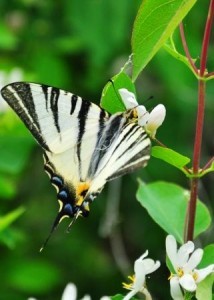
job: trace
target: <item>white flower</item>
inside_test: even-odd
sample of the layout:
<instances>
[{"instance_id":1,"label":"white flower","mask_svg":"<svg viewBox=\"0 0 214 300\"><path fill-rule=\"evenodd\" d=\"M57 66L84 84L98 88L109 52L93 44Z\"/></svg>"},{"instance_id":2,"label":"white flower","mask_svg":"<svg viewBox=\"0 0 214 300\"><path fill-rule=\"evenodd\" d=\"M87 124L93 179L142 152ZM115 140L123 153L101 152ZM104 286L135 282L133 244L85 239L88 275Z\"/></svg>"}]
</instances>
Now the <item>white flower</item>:
<instances>
[{"instance_id":1,"label":"white flower","mask_svg":"<svg viewBox=\"0 0 214 300\"><path fill-rule=\"evenodd\" d=\"M0 71L0 89L4 87L6 85L10 83L19 81L23 80L23 74L22 70L18 68L15 68L11 70L10 73L6 73L5 71ZM8 108L9 107L5 100L0 96L0 112L6 111Z\"/></svg>"},{"instance_id":2,"label":"white flower","mask_svg":"<svg viewBox=\"0 0 214 300\"><path fill-rule=\"evenodd\" d=\"M134 276L129 276L129 279L131 279L132 283L130 284L123 283L124 288L131 290L124 298L123 300L128 300L132 298L135 294L139 292L143 293L146 297L146 300L152 299L151 298L151 296L148 290L146 289L145 284L146 275L151 273L155 271L160 267L160 263L159 261L155 261L149 258L144 259L148 254L148 249L142 256L135 261L134 268L134 272L135 272Z\"/></svg>"},{"instance_id":3,"label":"white flower","mask_svg":"<svg viewBox=\"0 0 214 300\"><path fill-rule=\"evenodd\" d=\"M63 292L61 300L76 300L77 298L77 290L76 285L72 283L68 283L64 290L64 292ZM85 295L81 300L91 300L91 297L89 295ZM104 296L99 299L101 300L110 300L110 297L106 296ZM29 300L36 300L36 299L31 297L29 298L27 299Z\"/></svg>"},{"instance_id":4,"label":"white flower","mask_svg":"<svg viewBox=\"0 0 214 300\"><path fill-rule=\"evenodd\" d=\"M171 295L174 300L180 300L184 299L181 287L185 290L191 292L196 291L197 287L197 283L201 282L201 281L211 273L214 272L214 263L205 268L199 270L195 268L200 262L202 258L203 254L203 249L196 249L194 252L194 242L189 241L183 245L177 250L177 244L175 239L173 235L168 235L166 239L166 249L167 255L172 264L176 274L171 274L170 279L170 285Z\"/></svg>"},{"instance_id":5,"label":"white flower","mask_svg":"<svg viewBox=\"0 0 214 300\"><path fill-rule=\"evenodd\" d=\"M155 136L157 129L157 128L161 126L165 118L166 114L166 110L164 105L162 104L157 105L150 113L146 110L145 106L141 105L139 105L134 94L135 93L129 92L126 88L125 90L124 88L119 90L119 92L126 109L135 109L137 113L138 117L138 123L139 125L144 127L147 132L153 137Z\"/></svg>"}]
</instances>

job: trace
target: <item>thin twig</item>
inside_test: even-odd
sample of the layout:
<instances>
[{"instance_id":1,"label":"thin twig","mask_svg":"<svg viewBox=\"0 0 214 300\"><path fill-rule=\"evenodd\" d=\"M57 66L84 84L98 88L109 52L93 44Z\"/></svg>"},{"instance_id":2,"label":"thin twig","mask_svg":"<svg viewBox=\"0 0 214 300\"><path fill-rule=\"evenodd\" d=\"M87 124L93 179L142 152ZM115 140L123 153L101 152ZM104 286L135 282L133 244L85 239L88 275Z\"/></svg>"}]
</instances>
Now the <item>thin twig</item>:
<instances>
[{"instance_id":1,"label":"thin twig","mask_svg":"<svg viewBox=\"0 0 214 300\"><path fill-rule=\"evenodd\" d=\"M199 71L195 65L195 64L192 58L191 57L187 44L184 32L183 23L180 23L179 27L180 31L180 34L184 50L187 58L189 62L192 67L192 68L196 75L198 75Z\"/></svg>"},{"instance_id":2,"label":"thin twig","mask_svg":"<svg viewBox=\"0 0 214 300\"><path fill-rule=\"evenodd\" d=\"M206 165L202 168L201 173L204 173L202 172L209 168L212 163L213 161L214 163L214 157L213 157L205 164Z\"/></svg>"}]
</instances>

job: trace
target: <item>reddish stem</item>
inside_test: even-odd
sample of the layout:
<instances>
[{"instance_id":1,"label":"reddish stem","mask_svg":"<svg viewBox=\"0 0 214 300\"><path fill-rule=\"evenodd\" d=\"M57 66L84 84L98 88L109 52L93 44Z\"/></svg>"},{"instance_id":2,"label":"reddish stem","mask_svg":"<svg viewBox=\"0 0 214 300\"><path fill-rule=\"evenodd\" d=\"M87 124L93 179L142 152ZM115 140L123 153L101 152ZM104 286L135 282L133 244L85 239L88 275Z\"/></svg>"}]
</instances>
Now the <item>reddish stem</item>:
<instances>
[{"instance_id":1,"label":"reddish stem","mask_svg":"<svg viewBox=\"0 0 214 300\"><path fill-rule=\"evenodd\" d=\"M196 123L195 140L194 144L193 163L193 174L198 174L200 161L201 148L202 140L203 127L204 119L205 98L205 81L201 80L199 80L198 89L198 110Z\"/></svg>"},{"instance_id":2,"label":"reddish stem","mask_svg":"<svg viewBox=\"0 0 214 300\"><path fill-rule=\"evenodd\" d=\"M179 27L180 31L181 38L184 50L187 58L188 58L189 62L191 65L195 73L198 75L198 70L194 63L193 59L191 57L187 44L184 32L183 23L180 23Z\"/></svg>"},{"instance_id":3,"label":"reddish stem","mask_svg":"<svg viewBox=\"0 0 214 300\"><path fill-rule=\"evenodd\" d=\"M195 137L193 159L193 174L197 175L199 173L199 169L201 150L202 138L204 118L205 98L205 90L206 84L203 79L199 79L198 90L198 107L196 125ZM205 77L207 57L208 48L210 39L211 28L213 19L214 11L214 0L210 0L210 4L207 18L204 32L204 36L202 46L200 65L200 69L199 73L201 77ZM188 210L188 215L187 232L185 236L186 240L193 240L196 209L197 198L198 190L198 178L196 177L191 180L191 189L189 205Z\"/></svg>"},{"instance_id":4,"label":"reddish stem","mask_svg":"<svg viewBox=\"0 0 214 300\"><path fill-rule=\"evenodd\" d=\"M200 158L201 150L202 139L203 127L204 119L205 97L205 81L201 80L199 80L198 95L198 110L196 123L195 140L194 146L193 161L193 174L197 175L199 171ZM196 206L198 190L198 178L193 178L191 181L191 189L189 205L188 210L188 218L187 231L186 240L193 240L194 230L195 216L196 210Z\"/></svg>"},{"instance_id":5,"label":"reddish stem","mask_svg":"<svg viewBox=\"0 0 214 300\"><path fill-rule=\"evenodd\" d=\"M188 241L193 240L194 232L195 216L196 210L196 206L198 190L198 180L197 178L193 178L191 181L191 188L190 199L188 209L188 217L186 221L187 221L187 232L185 238L186 243Z\"/></svg>"},{"instance_id":6,"label":"reddish stem","mask_svg":"<svg viewBox=\"0 0 214 300\"><path fill-rule=\"evenodd\" d=\"M211 30L213 20L214 12L214 0L211 0L210 2L208 14L205 28L203 41L201 55L200 73L201 77L202 75L203 77L206 70L207 55L209 43Z\"/></svg>"}]
</instances>

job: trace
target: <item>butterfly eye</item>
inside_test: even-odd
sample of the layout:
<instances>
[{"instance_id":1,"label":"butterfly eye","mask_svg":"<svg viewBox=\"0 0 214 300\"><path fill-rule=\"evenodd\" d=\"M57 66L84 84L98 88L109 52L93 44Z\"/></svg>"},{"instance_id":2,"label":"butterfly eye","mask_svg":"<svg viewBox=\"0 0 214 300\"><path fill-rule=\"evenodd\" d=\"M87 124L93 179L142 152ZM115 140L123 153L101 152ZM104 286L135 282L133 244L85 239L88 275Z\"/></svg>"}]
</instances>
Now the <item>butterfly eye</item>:
<instances>
[{"instance_id":1,"label":"butterfly eye","mask_svg":"<svg viewBox=\"0 0 214 300\"><path fill-rule=\"evenodd\" d=\"M68 199L68 194L65 190L61 190L58 194L59 201L60 199L62 202L66 202Z\"/></svg>"},{"instance_id":2,"label":"butterfly eye","mask_svg":"<svg viewBox=\"0 0 214 300\"><path fill-rule=\"evenodd\" d=\"M59 188L62 188L63 184L63 181L61 180L62 179L56 176L53 176L51 179L51 183L55 185Z\"/></svg>"}]
</instances>

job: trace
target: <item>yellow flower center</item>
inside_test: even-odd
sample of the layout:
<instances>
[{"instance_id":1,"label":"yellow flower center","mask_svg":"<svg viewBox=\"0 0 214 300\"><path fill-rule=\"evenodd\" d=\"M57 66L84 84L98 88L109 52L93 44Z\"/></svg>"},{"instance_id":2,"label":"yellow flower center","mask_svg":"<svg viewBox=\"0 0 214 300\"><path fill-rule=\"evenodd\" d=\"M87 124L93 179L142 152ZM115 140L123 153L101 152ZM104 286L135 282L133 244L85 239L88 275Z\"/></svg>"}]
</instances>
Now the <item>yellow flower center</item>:
<instances>
[{"instance_id":1,"label":"yellow flower center","mask_svg":"<svg viewBox=\"0 0 214 300\"><path fill-rule=\"evenodd\" d=\"M197 281L198 277L198 275L195 271L192 275L195 281Z\"/></svg>"},{"instance_id":2,"label":"yellow flower center","mask_svg":"<svg viewBox=\"0 0 214 300\"><path fill-rule=\"evenodd\" d=\"M178 268L177 271L178 276L181 277L184 275L183 269L182 268Z\"/></svg>"}]
</instances>

